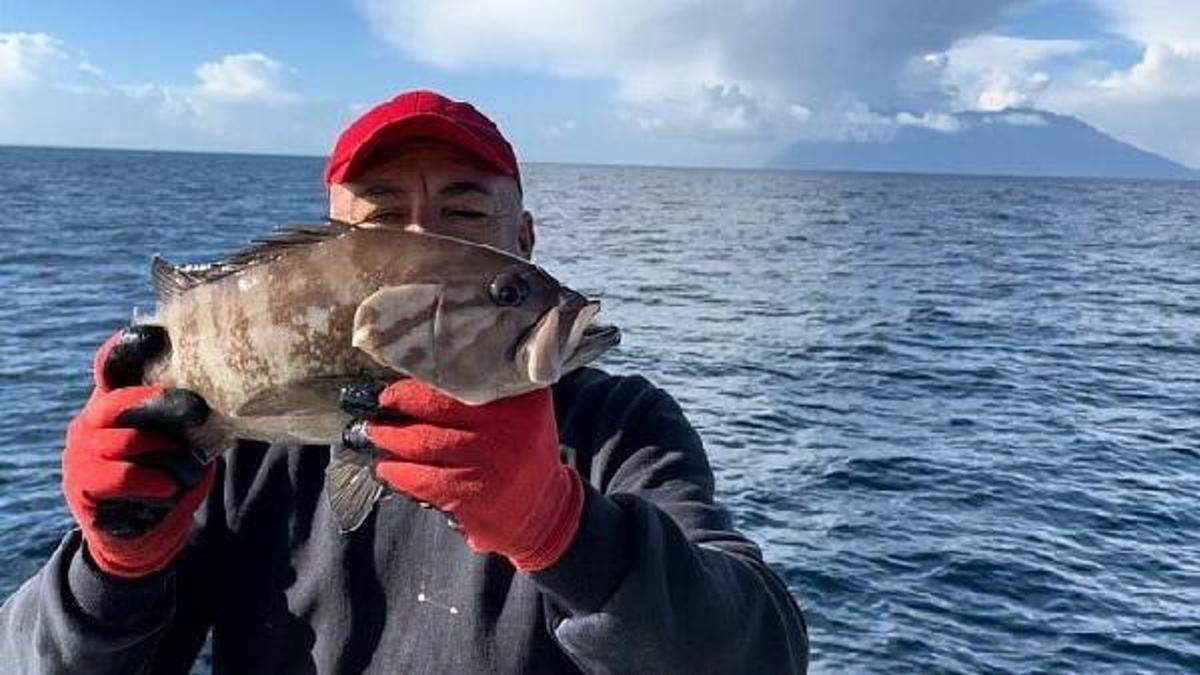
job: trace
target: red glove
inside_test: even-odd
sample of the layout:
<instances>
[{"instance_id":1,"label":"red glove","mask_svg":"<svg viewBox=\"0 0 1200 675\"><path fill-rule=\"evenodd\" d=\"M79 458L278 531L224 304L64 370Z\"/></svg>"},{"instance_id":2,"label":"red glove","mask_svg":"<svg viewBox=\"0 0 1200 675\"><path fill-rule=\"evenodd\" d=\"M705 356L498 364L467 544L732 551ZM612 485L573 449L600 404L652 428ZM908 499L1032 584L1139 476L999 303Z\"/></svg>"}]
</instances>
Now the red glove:
<instances>
[{"instance_id":1,"label":"red glove","mask_svg":"<svg viewBox=\"0 0 1200 675\"><path fill-rule=\"evenodd\" d=\"M390 385L379 394L379 412L366 425L366 437L380 450L375 475L396 490L448 512L458 521L472 550L503 554L520 570L531 571L546 568L559 559L572 542L581 518L584 496L580 476L560 461L558 435L550 392L544 389L478 406L465 405L410 378Z\"/></svg>"},{"instance_id":2,"label":"red glove","mask_svg":"<svg viewBox=\"0 0 1200 675\"><path fill-rule=\"evenodd\" d=\"M182 548L190 531L193 513L211 489L216 464L205 465L183 446L182 431L203 422L209 410L201 397L187 390L140 386L144 364L167 347L165 331L153 326L135 326L116 333L101 346L94 357L94 390L85 407L69 424L63 456L63 487L68 505L81 528L91 557L100 569L117 577L139 577L164 568Z\"/></svg>"}]
</instances>

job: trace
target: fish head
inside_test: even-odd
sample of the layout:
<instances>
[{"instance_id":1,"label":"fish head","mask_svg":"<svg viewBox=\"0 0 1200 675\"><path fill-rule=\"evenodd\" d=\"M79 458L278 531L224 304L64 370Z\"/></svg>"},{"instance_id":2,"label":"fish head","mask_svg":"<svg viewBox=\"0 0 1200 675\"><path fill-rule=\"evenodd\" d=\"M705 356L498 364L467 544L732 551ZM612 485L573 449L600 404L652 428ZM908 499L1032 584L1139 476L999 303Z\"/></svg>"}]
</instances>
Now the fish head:
<instances>
[{"instance_id":1,"label":"fish head","mask_svg":"<svg viewBox=\"0 0 1200 675\"><path fill-rule=\"evenodd\" d=\"M564 286L538 266L510 257L506 263L467 277L451 274L436 283L384 287L369 297L357 308L352 344L384 366L420 380L465 403L478 404L544 387L557 381L599 309L599 304Z\"/></svg>"}]
</instances>

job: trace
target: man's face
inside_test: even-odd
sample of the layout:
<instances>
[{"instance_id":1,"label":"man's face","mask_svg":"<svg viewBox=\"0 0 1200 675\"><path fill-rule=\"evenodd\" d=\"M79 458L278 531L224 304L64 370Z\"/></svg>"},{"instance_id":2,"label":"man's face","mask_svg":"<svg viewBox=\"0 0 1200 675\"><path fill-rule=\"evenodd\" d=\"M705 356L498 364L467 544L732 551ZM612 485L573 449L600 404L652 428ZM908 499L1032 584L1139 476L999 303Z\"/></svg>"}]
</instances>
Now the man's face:
<instances>
[{"instance_id":1,"label":"man's face","mask_svg":"<svg viewBox=\"0 0 1200 675\"><path fill-rule=\"evenodd\" d=\"M349 182L331 185L329 192L331 218L352 224L403 229L451 236L493 246L525 258L530 256L534 242L532 218L522 207L521 196L515 179L500 174L453 146L435 141L418 140L399 146L380 161L373 162Z\"/></svg>"}]
</instances>

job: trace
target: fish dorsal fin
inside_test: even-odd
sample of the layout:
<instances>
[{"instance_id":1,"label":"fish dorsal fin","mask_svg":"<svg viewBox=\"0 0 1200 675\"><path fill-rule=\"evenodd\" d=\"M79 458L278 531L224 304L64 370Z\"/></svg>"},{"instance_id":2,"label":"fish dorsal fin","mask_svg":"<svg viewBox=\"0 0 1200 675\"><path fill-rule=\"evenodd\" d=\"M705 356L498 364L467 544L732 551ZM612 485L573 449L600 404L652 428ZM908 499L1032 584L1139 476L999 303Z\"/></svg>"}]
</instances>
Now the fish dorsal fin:
<instances>
[{"instance_id":1,"label":"fish dorsal fin","mask_svg":"<svg viewBox=\"0 0 1200 675\"><path fill-rule=\"evenodd\" d=\"M250 245L212 264L231 269L224 274L230 274L246 267L278 258L294 248L320 243L354 230L354 226L340 221L330 220L317 224L301 224L284 226L265 236L253 239Z\"/></svg>"},{"instance_id":2,"label":"fish dorsal fin","mask_svg":"<svg viewBox=\"0 0 1200 675\"><path fill-rule=\"evenodd\" d=\"M249 245L210 263L198 265L174 265L156 256L152 266L152 274L155 292L159 299L169 298L200 284L212 282L237 273L250 267L277 259L298 247L308 246L329 240L354 230L354 226L340 221L330 220L323 223L290 225L284 226L265 236L253 239Z\"/></svg>"},{"instance_id":3,"label":"fish dorsal fin","mask_svg":"<svg viewBox=\"0 0 1200 675\"><path fill-rule=\"evenodd\" d=\"M157 299L161 301L175 297L197 284L197 279L182 267L171 263L156 254L152 261L151 272L153 289Z\"/></svg>"}]
</instances>

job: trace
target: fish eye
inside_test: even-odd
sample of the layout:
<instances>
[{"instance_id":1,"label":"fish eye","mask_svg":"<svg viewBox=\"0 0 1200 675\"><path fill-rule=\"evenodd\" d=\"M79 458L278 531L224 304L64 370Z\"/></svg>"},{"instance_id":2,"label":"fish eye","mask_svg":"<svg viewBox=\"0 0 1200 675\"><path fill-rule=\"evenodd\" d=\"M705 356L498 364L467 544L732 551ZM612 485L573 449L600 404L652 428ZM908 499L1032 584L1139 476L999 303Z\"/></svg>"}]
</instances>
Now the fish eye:
<instances>
[{"instance_id":1,"label":"fish eye","mask_svg":"<svg viewBox=\"0 0 1200 675\"><path fill-rule=\"evenodd\" d=\"M528 282L520 276L514 275L506 275L495 278L492 283L489 290L494 303L499 306L512 307L521 305L529 295L531 290Z\"/></svg>"}]
</instances>

